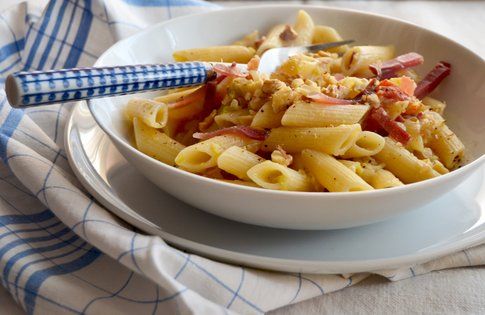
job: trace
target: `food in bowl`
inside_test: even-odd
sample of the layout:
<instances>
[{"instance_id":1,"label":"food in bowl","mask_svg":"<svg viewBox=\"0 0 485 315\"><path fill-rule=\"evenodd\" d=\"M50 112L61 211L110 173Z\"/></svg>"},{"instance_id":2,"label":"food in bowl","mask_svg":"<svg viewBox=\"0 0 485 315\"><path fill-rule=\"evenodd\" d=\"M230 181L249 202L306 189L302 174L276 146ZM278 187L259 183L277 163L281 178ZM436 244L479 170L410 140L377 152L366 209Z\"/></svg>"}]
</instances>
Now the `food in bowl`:
<instances>
[{"instance_id":1,"label":"food in bowl","mask_svg":"<svg viewBox=\"0 0 485 315\"><path fill-rule=\"evenodd\" d=\"M393 46L344 46L323 51L292 56L270 75L262 74L257 71L260 56L268 49L285 46L308 45L343 40L337 31L329 26L316 25L306 12L300 10L294 25L277 25L261 38L256 31L231 45L178 51L173 54L176 61L198 60L247 63L247 71L241 71L235 64L231 66L219 65L215 67L217 78L202 87L179 89L153 99L131 99L126 108L126 116L133 129L136 147L142 152L162 162L196 174L231 183L277 190L329 192L358 191L389 188L437 177L461 166L464 159L464 146L458 137L448 128L443 117L445 103L428 96L451 71L451 65L441 61L422 79L411 69L423 63L425 58L413 51L396 57Z\"/></svg>"}]
</instances>

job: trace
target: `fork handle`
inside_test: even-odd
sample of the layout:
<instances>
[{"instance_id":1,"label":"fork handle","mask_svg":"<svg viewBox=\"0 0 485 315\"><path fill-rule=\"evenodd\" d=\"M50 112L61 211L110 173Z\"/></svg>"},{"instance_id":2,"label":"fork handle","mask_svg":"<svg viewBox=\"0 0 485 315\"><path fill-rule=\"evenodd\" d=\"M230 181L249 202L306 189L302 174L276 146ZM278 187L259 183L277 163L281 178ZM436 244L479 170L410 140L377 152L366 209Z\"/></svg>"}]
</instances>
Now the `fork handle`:
<instances>
[{"instance_id":1,"label":"fork handle","mask_svg":"<svg viewBox=\"0 0 485 315\"><path fill-rule=\"evenodd\" d=\"M210 63L198 62L184 62L180 63L122 66L90 68L79 68L56 70L25 72L18 72L8 76L5 87L8 99L12 107L19 108L42 105L95 98L128 94L152 90L159 90L198 85L202 84L213 78L215 74Z\"/></svg>"}]
</instances>

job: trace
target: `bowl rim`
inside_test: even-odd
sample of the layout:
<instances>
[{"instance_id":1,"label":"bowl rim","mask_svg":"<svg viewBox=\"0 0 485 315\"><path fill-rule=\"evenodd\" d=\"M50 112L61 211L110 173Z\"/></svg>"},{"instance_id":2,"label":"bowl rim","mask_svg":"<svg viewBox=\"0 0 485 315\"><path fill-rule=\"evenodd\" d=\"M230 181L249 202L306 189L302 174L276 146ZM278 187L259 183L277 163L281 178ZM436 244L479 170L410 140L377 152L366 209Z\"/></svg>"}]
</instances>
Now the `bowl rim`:
<instances>
[{"instance_id":1,"label":"bowl rim","mask_svg":"<svg viewBox=\"0 0 485 315\"><path fill-rule=\"evenodd\" d=\"M97 115L91 100L87 99L87 104L92 116L96 122L107 135L116 143L154 166L158 166L183 176L188 176L189 178L202 181L209 185L221 186L221 188L234 189L242 191L278 196L297 197L332 198L338 200L342 198L346 199L350 196L359 196L365 198L372 198L390 194L396 194L418 190L430 185L437 185L449 179L476 167L485 162L485 153L460 168L449 172L440 176L422 181L389 188L364 191L340 192L311 192L291 191L273 190L230 183L206 177L196 174L168 165L153 158L145 154L138 150L126 141L114 133L106 126L102 122ZM215 14L221 14L221 12L241 11L259 9L283 8L309 10L324 10L347 13L353 13L391 21L395 23L407 25L416 28L421 32L426 32L459 47L480 60L485 67L485 59L467 47L454 40L434 31L405 20L381 14L353 9L331 7L322 5L275 4L265 4L263 5L254 5L226 8L221 8L213 10L185 15L157 23L135 34L117 42L107 49L95 62L93 66L98 66L102 64L107 55L126 43L134 40L153 30L174 22L201 16Z\"/></svg>"}]
</instances>

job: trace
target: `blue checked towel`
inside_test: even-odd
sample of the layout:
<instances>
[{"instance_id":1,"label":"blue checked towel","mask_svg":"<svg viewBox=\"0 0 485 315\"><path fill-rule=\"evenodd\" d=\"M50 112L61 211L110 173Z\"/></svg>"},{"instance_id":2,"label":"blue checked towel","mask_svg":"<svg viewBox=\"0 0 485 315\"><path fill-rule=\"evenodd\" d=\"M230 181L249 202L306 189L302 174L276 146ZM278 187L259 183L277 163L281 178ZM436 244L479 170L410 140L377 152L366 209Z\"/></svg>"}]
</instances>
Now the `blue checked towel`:
<instances>
[{"instance_id":1,"label":"blue checked towel","mask_svg":"<svg viewBox=\"0 0 485 315\"><path fill-rule=\"evenodd\" d=\"M3 285L27 313L52 314L113 314L117 313L138 314L184 314L261 313L350 286L366 278L367 274L347 275L317 275L273 273L225 264L182 252L169 246L160 238L138 233L103 208L85 192L70 170L63 147L63 128L72 106L68 104L21 110L13 110L8 103L3 89L0 93L0 216L0 278ZM7 74L14 71L82 66L92 65L100 54L118 40L133 34L156 22L192 12L217 9L214 5L195 0L58 0L48 1L31 0L0 14L0 79L2 85ZM445 268L479 265L485 263L485 246L481 245L432 262L410 268L380 272L393 281Z\"/></svg>"}]
</instances>

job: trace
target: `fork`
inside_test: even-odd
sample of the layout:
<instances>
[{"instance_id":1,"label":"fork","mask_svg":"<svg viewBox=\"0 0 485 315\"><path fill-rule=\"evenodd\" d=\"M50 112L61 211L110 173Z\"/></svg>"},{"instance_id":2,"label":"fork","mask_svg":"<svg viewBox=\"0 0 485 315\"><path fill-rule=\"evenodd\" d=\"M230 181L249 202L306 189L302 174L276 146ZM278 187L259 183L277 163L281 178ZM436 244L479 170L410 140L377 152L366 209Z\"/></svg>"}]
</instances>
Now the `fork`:
<instances>
[{"instance_id":1,"label":"fork","mask_svg":"<svg viewBox=\"0 0 485 315\"><path fill-rule=\"evenodd\" d=\"M136 65L105 67L78 68L54 70L25 72L19 72L9 75L6 80L5 88L8 100L12 107L20 108L96 98L138 93L153 90L162 90L199 85L203 84L215 78L216 74L213 67L218 63L192 61L194 62L186 62L163 64ZM258 71L265 73L271 73L283 62L293 55L305 52L314 52L344 45L351 43L354 40L348 40L308 46L273 48L264 53L259 64ZM244 69L246 65L239 64L238 67Z\"/></svg>"}]
</instances>

